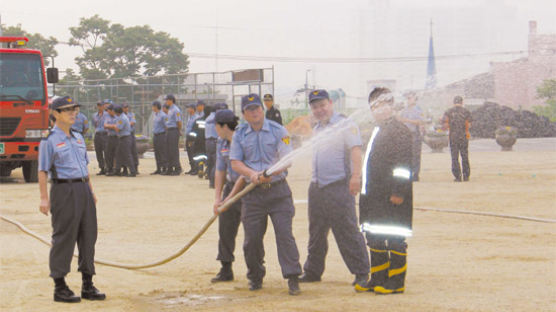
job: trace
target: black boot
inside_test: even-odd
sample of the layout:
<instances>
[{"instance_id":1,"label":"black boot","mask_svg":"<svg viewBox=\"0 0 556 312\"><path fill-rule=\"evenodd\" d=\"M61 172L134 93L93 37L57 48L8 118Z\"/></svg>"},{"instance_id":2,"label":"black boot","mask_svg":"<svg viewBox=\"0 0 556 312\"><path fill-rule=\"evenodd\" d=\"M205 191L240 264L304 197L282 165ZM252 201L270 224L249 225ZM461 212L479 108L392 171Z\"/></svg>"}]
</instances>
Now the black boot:
<instances>
[{"instance_id":1,"label":"black boot","mask_svg":"<svg viewBox=\"0 0 556 312\"><path fill-rule=\"evenodd\" d=\"M81 298L75 295L73 291L71 291L65 282L64 278L60 278L56 278L54 279L55 285L54 297L54 301L58 302L73 303L77 303L81 301Z\"/></svg>"},{"instance_id":2,"label":"black boot","mask_svg":"<svg viewBox=\"0 0 556 312\"><path fill-rule=\"evenodd\" d=\"M290 276L288 279L288 291L289 295L295 296L300 294L301 292L299 287L299 283L298 276Z\"/></svg>"},{"instance_id":3,"label":"black boot","mask_svg":"<svg viewBox=\"0 0 556 312\"><path fill-rule=\"evenodd\" d=\"M370 292L374 291L375 287L379 286L383 286L386 282L388 278L388 271L390 264L388 250L380 248L382 249L374 248L370 248L371 264L371 278L366 287Z\"/></svg>"},{"instance_id":4,"label":"black boot","mask_svg":"<svg viewBox=\"0 0 556 312\"><path fill-rule=\"evenodd\" d=\"M218 274L213 278L211 280L212 283L222 282L229 281L233 281L234 277L231 265L233 264L230 262L225 261L221 261L222 266Z\"/></svg>"},{"instance_id":5,"label":"black boot","mask_svg":"<svg viewBox=\"0 0 556 312\"><path fill-rule=\"evenodd\" d=\"M404 242L402 246L391 247L390 254L391 263L390 267L388 271L388 279L383 286L378 286L373 289L376 294L390 294L403 293L405 290L404 284L407 267L406 256L407 258L407 248Z\"/></svg>"},{"instance_id":6,"label":"black boot","mask_svg":"<svg viewBox=\"0 0 556 312\"><path fill-rule=\"evenodd\" d=\"M105 294L100 292L96 287L94 287L92 280L92 275L87 274L83 273L82 276L82 280L83 284L82 285L81 296L83 299L92 300L105 300L106 296Z\"/></svg>"}]
</instances>

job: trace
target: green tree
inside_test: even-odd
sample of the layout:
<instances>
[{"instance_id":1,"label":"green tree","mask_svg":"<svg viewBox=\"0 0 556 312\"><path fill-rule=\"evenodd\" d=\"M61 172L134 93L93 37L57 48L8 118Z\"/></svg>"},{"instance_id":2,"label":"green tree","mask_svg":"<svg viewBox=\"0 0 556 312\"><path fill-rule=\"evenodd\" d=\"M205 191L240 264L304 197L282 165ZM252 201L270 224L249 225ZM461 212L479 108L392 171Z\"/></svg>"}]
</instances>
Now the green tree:
<instances>
[{"instance_id":1,"label":"green tree","mask_svg":"<svg viewBox=\"0 0 556 312\"><path fill-rule=\"evenodd\" d=\"M29 41L26 46L30 49L35 49L40 50L43 56L45 66L49 66L51 57L56 57L58 54L55 47L58 41L55 37L51 36L47 38L38 33L33 34L29 33L22 29L21 24L14 26L8 26L2 25L3 36L18 36L27 37Z\"/></svg>"},{"instance_id":2,"label":"green tree","mask_svg":"<svg viewBox=\"0 0 556 312\"><path fill-rule=\"evenodd\" d=\"M81 18L79 26L70 28L71 35L70 44L81 46L84 55L76 58L82 77L88 79L118 78L140 76L144 75L149 76L165 74L183 73L187 72L189 62L187 55L183 53L184 45L177 39L164 32L155 32L148 25L141 26L125 27L120 24L114 24L96 15L89 18Z\"/></svg>"},{"instance_id":3,"label":"green tree","mask_svg":"<svg viewBox=\"0 0 556 312\"><path fill-rule=\"evenodd\" d=\"M556 122L556 79L547 79L549 80L544 80L542 84L537 88L537 93L538 97L545 100L546 105L542 106L538 106L534 107L534 111L539 115L545 116L550 119L551 122Z\"/></svg>"}]
</instances>

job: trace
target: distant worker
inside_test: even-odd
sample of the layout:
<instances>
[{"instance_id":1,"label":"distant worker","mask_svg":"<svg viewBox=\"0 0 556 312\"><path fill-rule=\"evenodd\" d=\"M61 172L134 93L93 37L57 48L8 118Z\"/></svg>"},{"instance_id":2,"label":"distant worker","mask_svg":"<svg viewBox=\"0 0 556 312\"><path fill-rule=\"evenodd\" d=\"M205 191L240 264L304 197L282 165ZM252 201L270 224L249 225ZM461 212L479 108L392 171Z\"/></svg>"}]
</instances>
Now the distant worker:
<instances>
[{"instance_id":1,"label":"distant worker","mask_svg":"<svg viewBox=\"0 0 556 312\"><path fill-rule=\"evenodd\" d=\"M167 149L166 144L166 121L167 115L161 109L161 104L159 101L155 101L152 103L153 137L153 142L155 158L156 166L156 170L150 174L152 175L157 174L163 174L167 169L168 165L166 153Z\"/></svg>"},{"instance_id":2,"label":"distant worker","mask_svg":"<svg viewBox=\"0 0 556 312\"><path fill-rule=\"evenodd\" d=\"M118 146L116 150L116 165L114 171L108 176L122 176L135 177L136 173L132 155L132 151L131 128L129 120L123 112L122 106L117 105L114 110L117 116L116 123L117 124L108 126L117 131L118 141ZM123 174L121 172L122 167L126 168L130 171Z\"/></svg>"},{"instance_id":3,"label":"distant worker","mask_svg":"<svg viewBox=\"0 0 556 312\"><path fill-rule=\"evenodd\" d=\"M463 98L460 96L455 96L453 102L455 106L446 111L443 117L443 130L449 130L449 138L452 163L452 171L455 182L461 182L463 177L463 181L469 181L470 173L470 168L468 154L468 147L470 136L469 130L471 126L472 116L470 112L463 107ZM460 154L462 159L461 168L460 165L459 160Z\"/></svg>"},{"instance_id":4,"label":"distant worker","mask_svg":"<svg viewBox=\"0 0 556 312\"><path fill-rule=\"evenodd\" d=\"M96 198L90 180L87 166L89 162L86 146L83 136L78 132L71 130L71 126L75 120L77 104L68 96L57 98L51 105L56 122L48 137L42 140L39 147L39 157L38 174L40 194L40 211L44 214L52 213L52 244L49 257L50 277L54 279L55 287L53 301L71 303L80 302L81 298L74 293L65 282L65 277L70 271L75 245L77 244L79 253L78 270L82 275L81 297L90 300L103 300L107 297L97 289L93 284L92 278L95 273L94 257L97 232ZM52 184L49 194L47 188L47 181L50 176Z\"/></svg>"},{"instance_id":5,"label":"distant worker","mask_svg":"<svg viewBox=\"0 0 556 312\"><path fill-rule=\"evenodd\" d=\"M243 248L248 271L246 276L249 280L249 290L253 291L261 289L266 270L264 264L264 249L263 240L267 227L267 222L269 215L272 222L275 233L279 262L282 269L282 276L288 279L289 295L300 295L298 276L302 273L299 261L299 252L292 231L292 220L295 213L291 191L286 180L287 168L280 168L273 172L268 178L262 174L293 150L287 130L276 122L265 119L261 100L257 94L250 94L242 98L241 105L243 116L247 122L239 125L234 134L231 145L230 157L232 164L232 169L250 180L256 187L242 198L242 220L245 236Z\"/></svg>"},{"instance_id":6,"label":"distant worker","mask_svg":"<svg viewBox=\"0 0 556 312\"><path fill-rule=\"evenodd\" d=\"M118 147L119 140L118 139L117 132L113 126L116 125L117 117L114 111L115 106L111 100L105 100L104 104L105 103L109 103L106 109L107 114L104 120L104 127L107 132L107 139L105 156L106 164L106 176L114 175L114 171L116 159L116 151Z\"/></svg>"},{"instance_id":7,"label":"distant worker","mask_svg":"<svg viewBox=\"0 0 556 312\"><path fill-rule=\"evenodd\" d=\"M104 111L107 104L103 104L103 102L97 102L97 112L93 116L93 125L95 129L94 136L94 147L96 155L97 160L100 170L96 175L102 175L106 174L106 166L105 159L107 136L107 132L104 126L104 121L108 113Z\"/></svg>"},{"instance_id":8,"label":"distant worker","mask_svg":"<svg viewBox=\"0 0 556 312\"><path fill-rule=\"evenodd\" d=\"M341 114L334 112L333 104L326 90L314 90L309 95L310 110L317 121L314 131L315 135L327 130L332 131L321 143L317 143L313 149L312 175L308 199L309 231L308 256L304 266L304 273L300 280L302 282L313 282L320 281L325 268L325 259L328 249L328 233L332 230L340 252L351 273L355 275L354 285L357 291L367 287L369 268L369 258L364 238L359 230L355 208L355 195L359 193L361 186L361 140L357 124L348 120Z\"/></svg>"},{"instance_id":9,"label":"distant worker","mask_svg":"<svg viewBox=\"0 0 556 312\"><path fill-rule=\"evenodd\" d=\"M213 104L213 109L205 120L205 148L207 159L207 171L209 182L209 187L214 189L214 181L216 157L216 152L218 135L216 131L216 127L214 118L218 106Z\"/></svg>"},{"instance_id":10,"label":"distant worker","mask_svg":"<svg viewBox=\"0 0 556 312\"><path fill-rule=\"evenodd\" d=\"M181 174L182 170L179 158L179 138L181 134L182 124L182 120L181 111L176 104L176 99L173 94L168 94L165 98L166 104L169 107L166 125L167 137L167 144L168 152L167 156L168 162L168 166L167 175L177 175Z\"/></svg>"},{"instance_id":11,"label":"distant worker","mask_svg":"<svg viewBox=\"0 0 556 312\"><path fill-rule=\"evenodd\" d=\"M423 137L424 127L424 120L422 110L417 105L417 94L411 91L405 94L407 100L405 108L401 112L398 119L405 124L411 132L413 140L412 151L413 158L411 172L412 170L412 181L419 181L420 166L421 160L421 154Z\"/></svg>"},{"instance_id":12,"label":"distant worker","mask_svg":"<svg viewBox=\"0 0 556 312\"><path fill-rule=\"evenodd\" d=\"M196 109L195 104L188 104L187 107L188 116L185 135L186 139L185 143L185 147L187 154L190 167L189 171L184 174L189 175L197 175L197 170L193 159L194 153L193 147L194 143L194 139L189 136L191 132L196 119L199 117L196 113Z\"/></svg>"},{"instance_id":13,"label":"distant worker","mask_svg":"<svg viewBox=\"0 0 556 312\"><path fill-rule=\"evenodd\" d=\"M217 150L217 155L215 175L215 199L213 209L216 215L218 212L218 208L241 189L245 185L245 180L236 172L231 168L230 153L230 147L235 128L237 127L239 118L230 110L224 109L216 112L215 116L216 130L219 136ZM234 254L235 246L235 242L241 220L241 201L237 201L226 210L219 214L218 218L219 222L218 228L219 236L217 260L221 261L221 268L218 274L211 280L213 283L218 282L230 281L234 279L232 267L232 263L235 259Z\"/></svg>"},{"instance_id":14,"label":"distant worker","mask_svg":"<svg viewBox=\"0 0 556 312\"><path fill-rule=\"evenodd\" d=\"M206 118L208 115L205 114L205 107L206 103L202 100L199 100L196 104L196 110L195 114L197 115L197 119L200 118Z\"/></svg>"},{"instance_id":15,"label":"distant worker","mask_svg":"<svg viewBox=\"0 0 556 312\"><path fill-rule=\"evenodd\" d=\"M387 88L376 88L369 94L369 105L376 124L366 148L363 166L361 195L359 201L361 226L366 235L371 257L371 278L366 288L378 294L386 294L403 293L405 289L405 277L407 269L407 244L405 240L412 232L412 213L413 209L411 172L412 148L412 137L408 128L394 117L393 110L394 98Z\"/></svg>"},{"instance_id":16,"label":"distant worker","mask_svg":"<svg viewBox=\"0 0 556 312\"><path fill-rule=\"evenodd\" d=\"M77 117L76 115L75 121L71 128L73 130L78 132L84 136L85 136L88 131L89 128L88 121L87 117L81 112L80 111L79 107L77 107Z\"/></svg>"},{"instance_id":17,"label":"distant worker","mask_svg":"<svg viewBox=\"0 0 556 312\"><path fill-rule=\"evenodd\" d=\"M122 107L123 108L123 112L128 118L130 123L131 131L131 136L130 134L131 142L131 151L134 163L136 173L138 174L138 167L139 163L137 150L136 143L135 129L136 123L136 118L134 113L130 111L130 106L126 103L124 103Z\"/></svg>"},{"instance_id":18,"label":"distant worker","mask_svg":"<svg viewBox=\"0 0 556 312\"><path fill-rule=\"evenodd\" d=\"M282 119L282 117L280 111L274 106L274 102L273 97L271 94L265 94L263 98L265 107L266 107L266 113L265 115L266 119L274 121L280 124L281 125L283 124Z\"/></svg>"}]
</instances>

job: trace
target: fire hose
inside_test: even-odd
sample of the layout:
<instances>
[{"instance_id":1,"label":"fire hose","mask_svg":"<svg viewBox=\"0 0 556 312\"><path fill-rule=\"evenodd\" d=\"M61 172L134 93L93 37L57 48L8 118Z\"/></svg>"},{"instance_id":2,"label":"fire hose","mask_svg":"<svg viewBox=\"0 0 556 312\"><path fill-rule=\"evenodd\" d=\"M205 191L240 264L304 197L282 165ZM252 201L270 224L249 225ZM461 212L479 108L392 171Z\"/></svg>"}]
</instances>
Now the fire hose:
<instances>
[{"instance_id":1,"label":"fire hose","mask_svg":"<svg viewBox=\"0 0 556 312\"><path fill-rule=\"evenodd\" d=\"M132 265L119 263L100 259L96 259L95 263L112 267L134 270L149 268L165 264L179 257L189 250L208 229L219 215L215 214L208 220L194 237L178 251L166 258L151 263L139 265ZM431 211L448 213L465 214L484 216L507 218L537 222L550 223L556 223L556 220L521 216L517 216L501 214L485 212L458 210L451 210L431 208L416 208L416 210L425 211ZM51 247L51 244L48 240L27 228L19 222L4 216L0 215L0 219L16 226L25 233L35 238L45 244ZM218 214L219 214L227 209L238 200L253 189L256 185L250 183L246 187L224 203L218 208ZM299 203L306 201L295 201ZM73 257L78 257L76 253Z\"/></svg>"}]
</instances>

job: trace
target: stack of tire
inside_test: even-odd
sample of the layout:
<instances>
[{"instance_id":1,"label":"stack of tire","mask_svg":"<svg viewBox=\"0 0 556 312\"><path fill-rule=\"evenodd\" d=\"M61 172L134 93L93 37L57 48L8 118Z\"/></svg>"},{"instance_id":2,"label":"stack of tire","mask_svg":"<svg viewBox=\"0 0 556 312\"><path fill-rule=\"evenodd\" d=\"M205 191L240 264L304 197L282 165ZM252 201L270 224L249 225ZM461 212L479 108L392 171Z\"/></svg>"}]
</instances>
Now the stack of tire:
<instances>
[{"instance_id":1,"label":"stack of tire","mask_svg":"<svg viewBox=\"0 0 556 312\"><path fill-rule=\"evenodd\" d=\"M494 138L496 129L505 126L510 126L518 129L518 138L556 137L556 123L550 122L548 118L541 116L529 111L524 110L516 111L509 107L490 102L486 102L472 112L472 126L470 130L472 136L476 138Z\"/></svg>"}]
</instances>

